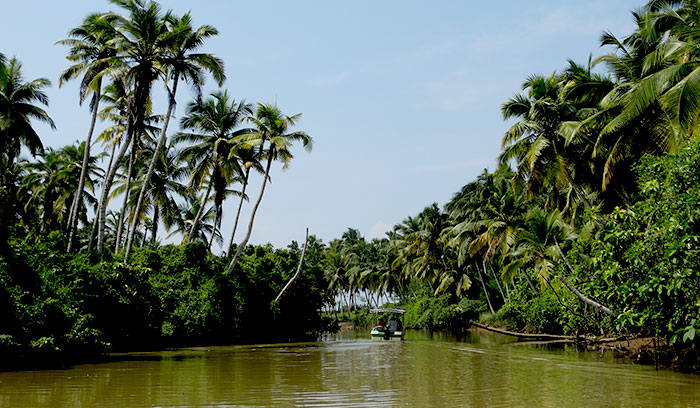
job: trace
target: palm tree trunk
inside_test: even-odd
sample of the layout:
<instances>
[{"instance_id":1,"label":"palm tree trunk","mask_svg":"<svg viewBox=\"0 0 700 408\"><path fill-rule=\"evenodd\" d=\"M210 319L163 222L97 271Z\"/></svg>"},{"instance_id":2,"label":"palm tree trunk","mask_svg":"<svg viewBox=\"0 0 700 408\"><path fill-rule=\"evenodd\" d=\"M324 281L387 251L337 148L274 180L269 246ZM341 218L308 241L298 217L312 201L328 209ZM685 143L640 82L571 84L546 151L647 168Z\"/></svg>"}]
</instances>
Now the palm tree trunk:
<instances>
[{"instance_id":1,"label":"palm tree trunk","mask_svg":"<svg viewBox=\"0 0 700 408\"><path fill-rule=\"evenodd\" d=\"M119 249L121 245L122 232L124 220L127 209L129 196L130 196L130 186L132 178L133 170L133 166L135 159L135 154L134 141L132 138L132 145L129 156L128 171L127 175L126 186L122 208L119 215L117 229L115 239L115 244L114 253L116 254Z\"/></svg>"},{"instance_id":2,"label":"palm tree trunk","mask_svg":"<svg viewBox=\"0 0 700 408\"><path fill-rule=\"evenodd\" d=\"M226 275L230 275L240 255L247 244L252 232L256 212L261 202L269 175L270 169L274 154L274 147L272 144L268 153L268 159L260 193L256 202L252 210L247 233L246 235L239 245L235 254L226 271ZM264 139L260 149L262 150L264 143Z\"/></svg>"},{"instance_id":3,"label":"palm tree trunk","mask_svg":"<svg viewBox=\"0 0 700 408\"><path fill-rule=\"evenodd\" d=\"M147 172L135 208L135 214L139 213L152 177L155 167L167 138L167 130L170 119L173 114L176 101L176 95L179 76L176 74L173 81L173 87L168 108L160 136ZM133 217L131 229L129 236L128 235L125 256L125 261L127 260L130 253L133 242L133 237L138 221L139 217Z\"/></svg>"},{"instance_id":4,"label":"palm tree trunk","mask_svg":"<svg viewBox=\"0 0 700 408\"><path fill-rule=\"evenodd\" d=\"M210 239L208 243L208 247L210 251L212 247L214 238L216 234L217 228L218 223L219 225L219 206L215 206L215 214L214 223Z\"/></svg>"},{"instance_id":5,"label":"palm tree trunk","mask_svg":"<svg viewBox=\"0 0 700 408\"><path fill-rule=\"evenodd\" d=\"M126 140L115 157L113 164L105 178L98 210L98 224L97 233L98 237L97 242L97 251L101 254L104 244L104 237L106 226L106 210L109 193L120 162L124 156L130 144L130 140Z\"/></svg>"},{"instance_id":6,"label":"palm tree trunk","mask_svg":"<svg viewBox=\"0 0 700 408\"><path fill-rule=\"evenodd\" d=\"M537 293L537 291L532 281L526 271L522 274L524 275L527 282L533 293Z\"/></svg>"},{"instance_id":7,"label":"palm tree trunk","mask_svg":"<svg viewBox=\"0 0 700 408\"><path fill-rule=\"evenodd\" d=\"M189 232L183 241L183 243L190 242L194 236L203 213L211 191L212 187L211 176L208 185L208 187L203 197L199 208L194 218L193 223Z\"/></svg>"},{"instance_id":8,"label":"palm tree trunk","mask_svg":"<svg viewBox=\"0 0 700 408\"><path fill-rule=\"evenodd\" d=\"M499 280L490 262L489 264L489 268L493 277L494 278L496 282L500 293L505 303L506 297L503 290Z\"/></svg>"},{"instance_id":9,"label":"palm tree trunk","mask_svg":"<svg viewBox=\"0 0 700 408\"><path fill-rule=\"evenodd\" d=\"M90 234L88 238L88 251L92 251L94 243L97 237L98 214L100 205L98 201L98 204L94 218L91 224L91 229ZM111 169L115 154L116 150L116 144L112 144L112 151L110 155L110 159L108 163L107 170Z\"/></svg>"},{"instance_id":10,"label":"palm tree trunk","mask_svg":"<svg viewBox=\"0 0 700 408\"><path fill-rule=\"evenodd\" d=\"M157 239L157 235L159 219L159 206L154 203L152 232L152 237L151 242L156 245Z\"/></svg>"},{"instance_id":11,"label":"palm tree trunk","mask_svg":"<svg viewBox=\"0 0 700 408\"><path fill-rule=\"evenodd\" d=\"M85 146L78 187L75 193L69 214L69 231L67 251L71 252L77 226L78 216L80 205L82 199L90 154L91 141L96 122L100 97L101 87L101 78L97 81L95 93L93 97L95 102L93 106L91 122L87 138L86 137Z\"/></svg>"},{"instance_id":12,"label":"palm tree trunk","mask_svg":"<svg viewBox=\"0 0 700 408\"><path fill-rule=\"evenodd\" d=\"M305 253L307 248L309 232L307 227L306 229L306 237L305 242L302 249L301 255L298 266L296 272L279 293L273 303L277 303L283 294L298 276L300 273L304 259Z\"/></svg>"},{"instance_id":13,"label":"palm tree trunk","mask_svg":"<svg viewBox=\"0 0 700 408\"><path fill-rule=\"evenodd\" d=\"M479 277L487 302L490 311L495 314L495 311L490 301L490 299L485 283L484 278L481 272L481 270L478 266L478 264L475 264L477 270L479 274ZM484 267L484 275L486 272L485 263L482 262L482 263Z\"/></svg>"},{"instance_id":14,"label":"palm tree trunk","mask_svg":"<svg viewBox=\"0 0 700 408\"><path fill-rule=\"evenodd\" d=\"M248 183L250 168L247 168L245 174L242 187L241 196L234 223L233 229L229 243L226 253L226 257L229 256L233 246L235 234L236 232L242 207L244 201L246 188Z\"/></svg>"},{"instance_id":15,"label":"palm tree trunk","mask_svg":"<svg viewBox=\"0 0 700 408\"><path fill-rule=\"evenodd\" d=\"M600 312L604 313L608 315L612 314L611 309L591 299L582 293L562 276L557 274L557 278L574 294L583 302L591 306L596 310ZM571 274L574 274L575 272L568 259L562 250L556 238L554 240L557 250L564 261L567 268Z\"/></svg>"}]
</instances>

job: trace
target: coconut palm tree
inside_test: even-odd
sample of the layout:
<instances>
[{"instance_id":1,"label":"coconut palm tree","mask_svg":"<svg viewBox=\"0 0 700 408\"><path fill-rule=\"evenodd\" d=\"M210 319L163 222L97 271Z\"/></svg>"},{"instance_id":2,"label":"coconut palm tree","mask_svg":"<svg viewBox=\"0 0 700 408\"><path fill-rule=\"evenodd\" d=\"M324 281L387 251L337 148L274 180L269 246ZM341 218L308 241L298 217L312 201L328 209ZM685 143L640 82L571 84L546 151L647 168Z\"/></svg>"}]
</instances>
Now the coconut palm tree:
<instances>
[{"instance_id":1,"label":"coconut palm tree","mask_svg":"<svg viewBox=\"0 0 700 408\"><path fill-rule=\"evenodd\" d=\"M262 104L258 104L256 115L251 120L257 132L250 136L248 143L252 146L259 146L260 151L264 151L264 146L268 145L266 153L267 162L259 195L252 209L247 232L227 268L226 274L230 275L240 255L250 239L257 210L261 202L270 173L272 161L277 160L283 162L283 168L287 167L293 156L289 149L295 141L299 141L310 152L314 140L304 132L300 131L289 132L289 129L295 125L301 115L285 116L277 106Z\"/></svg>"},{"instance_id":2,"label":"coconut palm tree","mask_svg":"<svg viewBox=\"0 0 700 408\"><path fill-rule=\"evenodd\" d=\"M220 228L222 205L229 186L237 176L243 184L241 195L245 194L244 190L247 183L246 175L252 165L238 160L238 153L252 150L241 143L241 136L253 133L252 129L242 128L241 124L253 114L252 106L244 101L237 102L229 97L227 91L219 91L211 94L209 98L202 102L193 102L188 105L185 116L181 120L181 127L197 133L180 132L175 138L175 143L187 143L192 144L181 151L181 159L189 162L192 169L192 186L198 186L207 183L207 191L201 200L207 202L213 188L216 214L215 223ZM195 217L191 232L185 238L186 242L191 238L199 217Z\"/></svg>"},{"instance_id":3,"label":"coconut palm tree","mask_svg":"<svg viewBox=\"0 0 700 408\"><path fill-rule=\"evenodd\" d=\"M214 27L205 25L193 30L191 15L187 13L178 19L169 13L163 18L170 31L169 35L165 36L167 43L162 49L162 54L160 63L165 74L166 85L171 80L173 85L169 91L169 101L168 108L155 150L154 157L149 166L145 177L145 181L138 198L136 208L138 212L142 204L160 152L165 144L169 121L174 112L178 82L181 78L198 90L202 83L204 71L208 71L215 79L220 87L225 79L223 62L211 54L195 52L203 45L205 40L218 34L218 32ZM131 233L127 240L125 258L128 258L133 240ZM133 218L131 231L136 229L138 218Z\"/></svg>"},{"instance_id":4,"label":"coconut palm tree","mask_svg":"<svg viewBox=\"0 0 700 408\"><path fill-rule=\"evenodd\" d=\"M178 205L180 216L175 220L176 227L168 237L169 238L176 234L185 235L190 231L198 212L202 214L193 235L192 241L208 242L207 237L215 233L215 240L220 243L223 239L221 234L217 232L213 221L215 216L215 212L213 206L209 206L209 203L204 203L205 209L201 211L199 207L203 204L190 188L184 197L186 201Z\"/></svg>"},{"instance_id":5,"label":"coconut palm tree","mask_svg":"<svg viewBox=\"0 0 700 408\"><path fill-rule=\"evenodd\" d=\"M569 226L561 221L561 214L556 210L548 212L536 207L528 215L524 227L520 232L516 249L511 254L512 261L503 267L503 275L512 279L518 271L530 266L534 269L542 287L549 281L556 266L563 263L571 275L576 273L559 243L576 238ZM576 296L583 302L591 306L597 311L607 314L612 314L611 309L583 293L573 285L561 274L554 276L560 281Z\"/></svg>"},{"instance_id":6,"label":"coconut palm tree","mask_svg":"<svg viewBox=\"0 0 700 408\"><path fill-rule=\"evenodd\" d=\"M48 79L40 78L25 83L21 70L22 64L14 57L8 60L0 53L0 173L3 185L7 185L9 181L6 176L9 169L13 166L22 146L27 148L34 157L43 150L43 145L38 135L32 126L31 120L37 120L48 124L55 130L55 124L46 111L36 104L48 106L48 98L43 89L52 85Z\"/></svg>"},{"instance_id":7,"label":"coconut palm tree","mask_svg":"<svg viewBox=\"0 0 700 408\"><path fill-rule=\"evenodd\" d=\"M69 224L68 251L72 248L77 222L76 216L83 192L90 153L91 142L96 122L102 88L103 78L118 68L106 62L108 61L115 62L111 57L115 56L117 51L113 40L110 15L100 14L91 14L83 20L82 26L72 29L68 34L69 38L56 43L71 47L67 59L74 63L59 76L59 86L72 79L83 75L79 89L79 103L82 104L86 97L91 93L90 109L92 113L86 141L87 148L84 153L82 168L75 197L70 210L68 224Z\"/></svg>"},{"instance_id":8,"label":"coconut palm tree","mask_svg":"<svg viewBox=\"0 0 700 408\"><path fill-rule=\"evenodd\" d=\"M179 155L174 146L170 145L167 149L163 150L155 168L148 193L140 212L133 212L132 217L145 218L147 210L151 210L151 241L154 245L157 241L158 229L161 220L168 231L174 226L180 225L179 219L181 215L176 202L176 197L188 194L187 186L181 182L188 177L190 169L179 160ZM136 178L132 184L126 184L115 189L115 193L121 193L127 185L136 193L141 190L145 172L136 170L140 177ZM153 152L153 148L147 148L142 151L140 162L137 166L141 171L150 163ZM134 207L136 194L132 194L130 203L132 210Z\"/></svg>"},{"instance_id":9,"label":"coconut palm tree","mask_svg":"<svg viewBox=\"0 0 700 408\"><path fill-rule=\"evenodd\" d=\"M45 232L59 229L61 221L67 220L68 214L68 204L72 202L77 191L75 187L82 167L82 159L85 147L84 141L79 147L70 145L58 150L49 148L34 162L21 162L26 174L23 178L20 193L27 192L29 197L25 204L25 209L37 205L41 208L42 218L41 231ZM95 178L100 177L102 172L97 163L99 156L91 156L88 165L86 184L91 189ZM89 194L85 194L81 200L85 200L89 203L94 203L95 199Z\"/></svg>"}]
</instances>

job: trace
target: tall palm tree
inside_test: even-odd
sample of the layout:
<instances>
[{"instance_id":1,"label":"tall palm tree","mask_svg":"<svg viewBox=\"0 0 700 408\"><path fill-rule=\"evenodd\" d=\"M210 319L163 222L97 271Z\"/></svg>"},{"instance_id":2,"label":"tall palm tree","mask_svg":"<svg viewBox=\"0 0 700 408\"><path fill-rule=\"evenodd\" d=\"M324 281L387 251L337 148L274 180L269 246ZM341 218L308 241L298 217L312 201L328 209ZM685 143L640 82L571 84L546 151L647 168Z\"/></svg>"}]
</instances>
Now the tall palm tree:
<instances>
[{"instance_id":1,"label":"tall palm tree","mask_svg":"<svg viewBox=\"0 0 700 408\"><path fill-rule=\"evenodd\" d=\"M575 119L576 107L570 102L561 98L563 84L560 76L553 74L549 76L532 75L524 82L523 87L527 94L518 94L502 105L503 119L520 119L506 133L502 140L503 150L499 157L500 163L505 164L515 161L517 175L525 184L531 193L542 191L542 187L547 186L551 188L550 192L555 208L559 208L558 197L561 191L567 188L574 188L578 198L589 208L592 206L586 201L586 195L573 180L571 169L572 158L568 155L565 138L560 131L560 127L563 122Z\"/></svg>"},{"instance_id":2,"label":"tall palm tree","mask_svg":"<svg viewBox=\"0 0 700 408\"><path fill-rule=\"evenodd\" d=\"M194 101L188 105L185 116L181 120L181 128L193 131L192 133L180 132L175 139L175 143L188 143L193 144L181 150L182 159L189 162L192 169L192 181L196 186L206 182L208 192L214 190L216 218L215 223L219 228L223 202L228 187L237 176L242 179L243 188L241 193L243 197L247 182L245 175L251 165L240 162L238 156L240 152L251 151L241 143L241 136L252 133L253 129L241 128L241 124L253 114L252 106L244 101L237 102L228 96L227 91L218 91L202 102ZM192 233L196 229L199 217L195 217L192 229L185 238L186 242L192 238ZM209 194L205 193L201 201L206 202L209 198Z\"/></svg>"},{"instance_id":3,"label":"tall palm tree","mask_svg":"<svg viewBox=\"0 0 700 408\"><path fill-rule=\"evenodd\" d=\"M6 179L6 173L13 165L22 145L27 147L33 156L43 150L42 142L33 127L31 121L36 120L49 124L55 130L55 124L46 111L36 104L48 105L48 98L43 89L50 86L50 81L42 77L25 83L21 70L22 64L14 57L7 61L5 57L0 54L0 174L5 185L10 181Z\"/></svg>"},{"instance_id":4,"label":"tall palm tree","mask_svg":"<svg viewBox=\"0 0 700 408\"><path fill-rule=\"evenodd\" d=\"M205 70L209 72L221 87L225 78L223 62L211 54L194 52L202 46L205 40L218 34L218 32L214 27L205 25L193 30L191 17L188 12L180 18L176 18L168 12L164 20L171 32L166 37L168 41L162 52L161 63L166 76L166 83L171 79L172 87L169 93L169 104L159 139L155 149L154 157L149 166L145 177L145 181L138 198L136 205L137 212L139 210L143 201L159 155L165 143L169 121L174 112L178 82L182 78L198 90L203 80L202 76ZM125 259L128 258L133 240L131 233L127 240ZM138 218L133 218L131 231L136 229Z\"/></svg>"},{"instance_id":5,"label":"tall palm tree","mask_svg":"<svg viewBox=\"0 0 700 408\"><path fill-rule=\"evenodd\" d=\"M260 151L264 151L264 146L268 145L266 153L267 162L259 195L252 209L247 232L227 268L226 274L230 276L238 259L249 240L252 232L255 216L262 199L270 173L271 165L273 160L279 160L284 164L283 168L287 167L293 156L289 149L295 141L299 141L309 152L313 144L313 139L303 131L288 132L296 123L302 115L284 116L278 106L262 104L258 104L256 115L251 121L258 132L249 140L249 144L259 146Z\"/></svg>"},{"instance_id":6,"label":"tall palm tree","mask_svg":"<svg viewBox=\"0 0 700 408\"><path fill-rule=\"evenodd\" d=\"M132 90L127 105L127 120L126 139L114 159L114 164L106 175L98 211L97 251L102 251L104 244L104 231L106 219L106 208L110 190L117 170L117 165L126 153L133 140L142 136L145 132L145 120L148 110L152 85L162 73L161 65L164 50L171 44L173 36L169 34L168 27L157 3L152 1L146 2L142 0L112 0L110 1L126 10L130 14L126 15L109 13L114 22L109 35L113 36L118 48L118 54L106 61L108 63L125 67L121 75Z\"/></svg>"},{"instance_id":7,"label":"tall palm tree","mask_svg":"<svg viewBox=\"0 0 700 408\"><path fill-rule=\"evenodd\" d=\"M74 63L59 76L59 87L69 80L83 75L79 89L79 100L80 105L91 92L90 108L92 113L86 143L81 172L75 197L70 209L68 224L69 224L68 251L71 251L77 223L76 216L83 192L90 153L91 142L96 122L102 88L103 77L117 68L106 61L115 61L110 58L116 55L116 50L112 35L110 15L100 14L92 14L85 18L81 26L73 29L67 34L70 38L58 41L57 44L69 46L70 50L67 59Z\"/></svg>"}]
</instances>

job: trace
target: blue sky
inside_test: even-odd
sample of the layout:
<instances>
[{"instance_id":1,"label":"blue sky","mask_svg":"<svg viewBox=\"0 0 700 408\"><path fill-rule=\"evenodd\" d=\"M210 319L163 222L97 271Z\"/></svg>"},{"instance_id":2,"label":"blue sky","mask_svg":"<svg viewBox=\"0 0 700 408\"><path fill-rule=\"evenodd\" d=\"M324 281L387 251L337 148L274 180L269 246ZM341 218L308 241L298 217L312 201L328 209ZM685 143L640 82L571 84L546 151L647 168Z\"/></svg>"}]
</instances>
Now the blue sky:
<instances>
[{"instance_id":1,"label":"blue sky","mask_svg":"<svg viewBox=\"0 0 700 408\"><path fill-rule=\"evenodd\" d=\"M583 63L589 56L604 53L597 42L603 29L623 37L633 30L631 11L644 5L640 0L563 0L482 2L385 0L381 1L189 1L160 1L161 6L180 14L190 10L196 25L211 24L221 32L203 48L224 59L228 79L224 86L233 97L251 102L277 103L286 114L303 113L298 127L316 139L312 154L296 148L294 160L286 171L273 167L272 180L260 207L251 242L285 246L292 240L303 240L305 227L326 242L341 235L350 226L369 238L381 236L392 226L435 201L442 205L463 185L472 180L485 168L494 169L502 135L509 125L501 119L500 105L518 90L527 74L550 73L565 66L567 58ZM48 92L51 101L48 111L58 125L56 132L37 124L44 145L59 147L85 138L89 121L88 106L78 107L77 82L57 87L57 77L68 65L65 46L53 45L89 13L118 9L104 0L68 0L57 2L26 0L9 2L2 7L6 17L0 27L0 52L23 61L25 78L47 77L55 84ZM232 199L222 225L225 240L229 237L236 205ZM178 114L192 98L185 87L178 94ZM155 109L165 110L165 96L155 93ZM250 198L256 198L260 179L251 181ZM210 79L204 91L214 91L216 86ZM170 130L178 131L175 121Z\"/></svg>"}]
</instances>

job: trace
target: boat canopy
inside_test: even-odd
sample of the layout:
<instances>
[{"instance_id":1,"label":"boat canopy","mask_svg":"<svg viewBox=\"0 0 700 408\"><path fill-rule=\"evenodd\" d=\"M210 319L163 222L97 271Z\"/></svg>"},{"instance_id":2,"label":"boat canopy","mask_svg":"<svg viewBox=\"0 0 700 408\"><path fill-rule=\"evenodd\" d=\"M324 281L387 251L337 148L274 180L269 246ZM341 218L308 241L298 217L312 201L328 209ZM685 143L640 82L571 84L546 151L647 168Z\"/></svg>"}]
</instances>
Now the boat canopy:
<instances>
[{"instance_id":1,"label":"boat canopy","mask_svg":"<svg viewBox=\"0 0 700 408\"><path fill-rule=\"evenodd\" d=\"M404 314L406 310L391 308L382 308L380 309L372 309L371 308L370 313L389 313Z\"/></svg>"}]
</instances>

